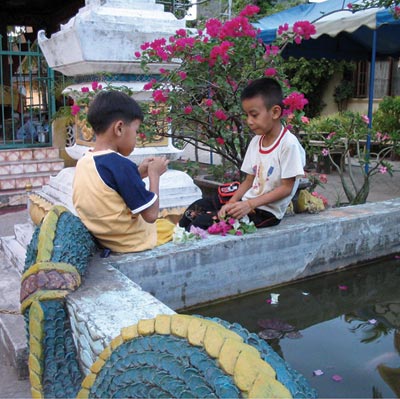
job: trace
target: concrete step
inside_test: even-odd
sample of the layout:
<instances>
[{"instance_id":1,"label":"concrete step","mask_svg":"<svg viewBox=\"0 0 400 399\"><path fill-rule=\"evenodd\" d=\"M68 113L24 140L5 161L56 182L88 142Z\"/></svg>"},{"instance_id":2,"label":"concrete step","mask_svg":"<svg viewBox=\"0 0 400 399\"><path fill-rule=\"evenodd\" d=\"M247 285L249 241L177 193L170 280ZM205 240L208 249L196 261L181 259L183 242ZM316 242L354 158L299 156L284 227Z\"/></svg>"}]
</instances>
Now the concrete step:
<instances>
[{"instance_id":1,"label":"concrete step","mask_svg":"<svg viewBox=\"0 0 400 399\"><path fill-rule=\"evenodd\" d=\"M48 183L51 176L56 176L64 167L64 160L59 157L59 148L48 147L46 148L26 148L7 150L0 150L0 207L7 207L27 204L26 188L35 189L39 189Z\"/></svg>"},{"instance_id":2,"label":"concrete step","mask_svg":"<svg viewBox=\"0 0 400 399\"><path fill-rule=\"evenodd\" d=\"M9 207L21 205L27 205L28 197L27 188L31 189L39 189L48 183L50 179L50 176L48 172L44 172L40 173L9 176L0 176L0 207Z\"/></svg>"},{"instance_id":3,"label":"concrete step","mask_svg":"<svg viewBox=\"0 0 400 399\"><path fill-rule=\"evenodd\" d=\"M17 240L19 244L21 244L25 251L30 242L33 234L36 227L33 223L30 218L30 216L26 216L30 219L25 223L14 224L14 228L15 238ZM24 251L24 255L25 257L25 253Z\"/></svg>"},{"instance_id":4,"label":"concrete step","mask_svg":"<svg viewBox=\"0 0 400 399\"><path fill-rule=\"evenodd\" d=\"M0 280L0 351L5 357L7 361L16 371L19 380L28 378L28 352L24 318L20 313L20 304L19 300L20 284L20 273L16 270L14 266L10 264L4 253L0 247L0 272L2 277Z\"/></svg>"},{"instance_id":5,"label":"concrete step","mask_svg":"<svg viewBox=\"0 0 400 399\"><path fill-rule=\"evenodd\" d=\"M48 183L50 175L56 175L58 171L48 173L50 172L25 173L12 175L0 176L0 192L5 192L8 190L22 190L26 189L26 186L30 184L32 188L38 188Z\"/></svg>"},{"instance_id":6,"label":"concrete step","mask_svg":"<svg viewBox=\"0 0 400 399\"><path fill-rule=\"evenodd\" d=\"M28 202L28 195L25 189L21 189L17 190L9 190L1 191L0 189L0 208L10 207L14 207L24 205L26 206Z\"/></svg>"},{"instance_id":7,"label":"concrete step","mask_svg":"<svg viewBox=\"0 0 400 399\"><path fill-rule=\"evenodd\" d=\"M3 255L8 263L8 265L14 267L15 270L21 275L23 271L25 262L26 251L26 247L23 246L16 238L12 236L6 237L0 237L2 251Z\"/></svg>"},{"instance_id":8,"label":"concrete step","mask_svg":"<svg viewBox=\"0 0 400 399\"><path fill-rule=\"evenodd\" d=\"M64 166L64 161L60 158L55 158L53 159L31 160L22 160L14 161L0 162L0 176L6 176L10 177L14 175L22 175L26 174L46 172L52 174L59 172Z\"/></svg>"},{"instance_id":9,"label":"concrete step","mask_svg":"<svg viewBox=\"0 0 400 399\"><path fill-rule=\"evenodd\" d=\"M6 162L23 161L38 160L42 160L59 159L59 149L54 147L43 147L41 148L27 148L4 150L0 150L0 163Z\"/></svg>"}]
</instances>

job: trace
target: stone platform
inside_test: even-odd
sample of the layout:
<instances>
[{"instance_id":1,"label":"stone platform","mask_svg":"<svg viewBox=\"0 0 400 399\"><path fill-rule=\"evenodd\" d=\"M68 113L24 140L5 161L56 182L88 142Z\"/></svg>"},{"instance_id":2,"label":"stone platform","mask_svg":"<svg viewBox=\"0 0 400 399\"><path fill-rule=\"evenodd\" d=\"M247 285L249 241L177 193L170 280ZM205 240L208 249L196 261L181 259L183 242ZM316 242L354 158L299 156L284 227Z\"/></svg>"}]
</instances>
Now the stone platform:
<instances>
[{"instance_id":1,"label":"stone platform","mask_svg":"<svg viewBox=\"0 0 400 399\"><path fill-rule=\"evenodd\" d=\"M206 239L179 245L170 243L147 252L126 254L113 254L107 258L101 258L99 252L92 258L82 287L68 297L67 303L75 330L82 339L80 343L81 362L86 370L96 356L123 328L142 318L153 317L161 313L171 314L192 306L290 282L321 273L339 270L348 266L390 255L400 253L400 198L376 203L331 209L319 214L298 214L286 217L280 225L243 236L211 236ZM14 346L22 356L26 345L22 321L5 340L4 331L1 344L16 342ZM20 267L8 265L4 261L2 271L4 285L17 287L19 281ZM18 295L6 297L8 309L19 309ZM12 242L12 237L1 237L2 252L7 254L7 248ZM22 367L21 357L14 356L14 366ZM9 315L0 316L2 324ZM18 316L12 316L15 322Z\"/></svg>"},{"instance_id":2,"label":"stone platform","mask_svg":"<svg viewBox=\"0 0 400 399\"><path fill-rule=\"evenodd\" d=\"M332 208L318 214L299 214L285 217L281 224L272 228L260 229L255 233L242 236L210 236L206 239L183 244L168 243L151 251L121 255L114 254L104 259L99 257L93 258L91 267L105 266L115 268L173 309L180 309L261 289L291 282L325 272L329 272L396 253L400 251L400 198L376 203L369 203L362 205Z\"/></svg>"}]
</instances>

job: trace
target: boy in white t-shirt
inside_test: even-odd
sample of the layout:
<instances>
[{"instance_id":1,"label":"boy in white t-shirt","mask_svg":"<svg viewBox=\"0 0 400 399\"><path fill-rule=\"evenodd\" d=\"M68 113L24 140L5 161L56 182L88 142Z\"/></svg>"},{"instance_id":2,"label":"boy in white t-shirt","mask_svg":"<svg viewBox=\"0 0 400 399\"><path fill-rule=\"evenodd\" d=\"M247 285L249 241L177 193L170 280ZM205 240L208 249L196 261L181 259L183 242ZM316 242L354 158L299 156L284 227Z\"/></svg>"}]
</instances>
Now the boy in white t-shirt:
<instances>
[{"instance_id":1,"label":"boy in white t-shirt","mask_svg":"<svg viewBox=\"0 0 400 399\"><path fill-rule=\"evenodd\" d=\"M238 219L248 215L258 228L271 226L279 224L283 217L290 202L298 187L298 178L304 175L305 152L298 140L281 122L283 94L280 84L272 78L261 78L251 82L243 91L241 95L242 107L247 117L247 124L255 135L248 147L241 169L247 175L238 190L229 201L220 209L218 216L222 218L228 215Z\"/></svg>"}]
</instances>

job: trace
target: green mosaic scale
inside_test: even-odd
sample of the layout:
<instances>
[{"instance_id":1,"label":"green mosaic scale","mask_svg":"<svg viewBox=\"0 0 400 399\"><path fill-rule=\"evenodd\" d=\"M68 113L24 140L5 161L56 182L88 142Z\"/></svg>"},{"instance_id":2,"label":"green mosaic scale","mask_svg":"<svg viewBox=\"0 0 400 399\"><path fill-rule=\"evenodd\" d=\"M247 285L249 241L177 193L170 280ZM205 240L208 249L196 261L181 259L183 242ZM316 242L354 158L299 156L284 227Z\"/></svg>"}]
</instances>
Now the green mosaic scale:
<instances>
[{"instance_id":1,"label":"green mosaic scale","mask_svg":"<svg viewBox=\"0 0 400 399\"><path fill-rule=\"evenodd\" d=\"M141 320L136 324L122 329L120 335L114 338L94 362L88 375L84 376L80 369L65 303L68 293L79 288L90 258L96 250L96 242L77 217L61 206L54 206L47 214L34 233L27 250L25 266L21 284L21 310L26 320L29 349L29 367L32 398L157 398L161 397L176 398L263 398L316 397L316 393L301 374L290 368L268 344L236 323L230 324L223 320L184 315L160 315L153 319Z\"/></svg>"}]
</instances>

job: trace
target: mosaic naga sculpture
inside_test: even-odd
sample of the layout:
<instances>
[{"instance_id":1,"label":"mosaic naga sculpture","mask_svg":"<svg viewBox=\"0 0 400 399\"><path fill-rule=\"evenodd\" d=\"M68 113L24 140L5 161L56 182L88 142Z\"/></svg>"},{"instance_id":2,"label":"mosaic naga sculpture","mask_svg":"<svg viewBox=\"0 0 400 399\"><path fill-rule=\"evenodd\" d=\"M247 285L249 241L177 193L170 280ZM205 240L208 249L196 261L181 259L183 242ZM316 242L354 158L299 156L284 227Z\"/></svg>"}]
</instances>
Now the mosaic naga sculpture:
<instances>
[{"instance_id":1,"label":"mosaic naga sculpture","mask_svg":"<svg viewBox=\"0 0 400 399\"><path fill-rule=\"evenodd\" d=\"M79 288L91 256L96 252L96 242L77 217L61 206L53 206L36 229L27 250L26 261L21 286L21 310L26 320L29 349L29 367L32 398L107 398L111 397L150 398L166 397L183 398L217 398L254 397L261 398L316 397L316 393L301 374L290 368L286 363L266 342L237 324L231 324L223 320L184 315L158 315L155 319L141 320L136 324L122 329L120 335L114 338L94 362L88 375L84 376L80 369L65 303L68 293Z\"/></svg>"}]
</instances>

